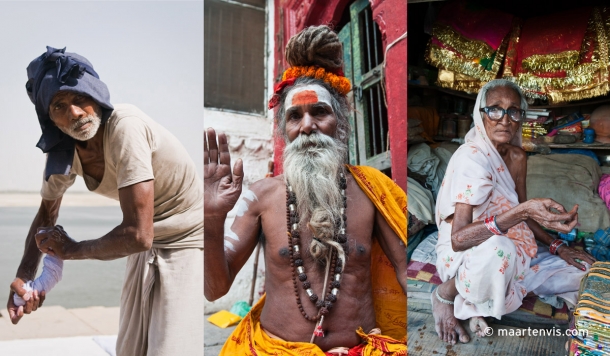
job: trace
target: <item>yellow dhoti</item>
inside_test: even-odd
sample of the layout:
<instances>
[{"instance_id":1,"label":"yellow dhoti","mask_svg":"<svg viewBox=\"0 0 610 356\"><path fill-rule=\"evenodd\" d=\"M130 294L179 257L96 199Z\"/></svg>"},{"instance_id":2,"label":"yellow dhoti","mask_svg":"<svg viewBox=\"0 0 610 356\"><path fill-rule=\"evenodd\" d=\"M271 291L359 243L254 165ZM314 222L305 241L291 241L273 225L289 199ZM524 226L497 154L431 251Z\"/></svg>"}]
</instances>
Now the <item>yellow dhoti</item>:
<instances>
[{"instance_id":1,"label":"yellow dhoti","mask_svg":"<svg viewBox=\"0 0 610 356\"><path fill-rule=\"evenodd\" d=\"M265 297L263 296L247 315L243 319L225 343L220 353L221 356L237 355L250 356L282 355L287 356L323 356L334 355L323 352L316 344L302 342L290 342L273 337L267 334L260 325L260 314L263 308ZM363 344L349 350L348 356L406 356L406 345L405 340L399 341L387 336L377 335L367 335L361 328L355 332L364 340Z\"/></svg>"}]
</instances>

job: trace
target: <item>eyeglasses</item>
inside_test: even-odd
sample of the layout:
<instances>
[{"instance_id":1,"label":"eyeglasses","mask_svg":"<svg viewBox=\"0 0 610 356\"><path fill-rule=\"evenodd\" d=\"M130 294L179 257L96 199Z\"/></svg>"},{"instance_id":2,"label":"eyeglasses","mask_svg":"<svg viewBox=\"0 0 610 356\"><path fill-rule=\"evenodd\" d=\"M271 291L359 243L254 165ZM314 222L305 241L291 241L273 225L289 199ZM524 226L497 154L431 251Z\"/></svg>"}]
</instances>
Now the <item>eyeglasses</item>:
<instances>
[{"instance_id":1,"label":"eyeglasses","mask_svg":"<svg viewBox=\"0 0 610 356\"><path fill-rule=\"evenodd\" d=\"M486 113L491 120L498 121L502 119L506 113L512 121L517 122L521 122L525 115L525 110L513 107L506 109L500 108L502 107L493 106L489 107L480 108L480 111Z\"/></svg>"}]
</instances>

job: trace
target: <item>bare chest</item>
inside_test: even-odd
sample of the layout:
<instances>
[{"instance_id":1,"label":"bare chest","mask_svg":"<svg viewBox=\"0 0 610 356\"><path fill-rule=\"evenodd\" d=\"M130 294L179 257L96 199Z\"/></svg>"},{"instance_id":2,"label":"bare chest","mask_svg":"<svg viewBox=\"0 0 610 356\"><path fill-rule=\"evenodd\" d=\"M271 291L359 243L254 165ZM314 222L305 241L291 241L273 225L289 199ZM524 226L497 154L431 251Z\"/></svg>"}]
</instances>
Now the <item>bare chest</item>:
<instances>
[{"instance_id":1,"label":"bare chest","mask_svg":"<svg viewBox=\"0 0 610 356\"><path fill-rule=\"evenodd\" d=\"M364 194L353 180L348 180L347 196L345 229L347 237L347 243L343 245L346 258L345 273L359 271L364 267L370 265L370 261L376 209L372 203ZM276 277L281 281L290 281L292 273L291 262L292 252L295 248L287 233L290 229L286 218L287 212L285 192L280 192L272 198L276 202L261 214L261 223L265 238L265 258L267 266L268 278ZM310 251L310 247L314 237L312 232L307 226L307 219L299 225L300 242L298 247L308 278L322 283L325 276L326 265L314 260Z\"/></svg>"},{"instance_id":2,"label":"bare chest","mask_svg":"<svg viewBox=\"0 0 610 356\"><path fill-rule=\"evenodd\" d=\"M375 320L371 294L371 253L375 223L376 208L353 181L348 180L346 215L346 224L345 265L337 278L337 270L331 269L332 263L316 261L309 250L313 235L305 223L300 223L300 242L299 247L303 270L299 271L295 263L294 252L295 248L287 233L289 228L286 218L286 205L285 192L281 192L273 197L275 205L264 211L261 216L261 223L265 238L264 246L266 273L265 288L268 295L261 317L263 328L286 340L309 342L317 322L308 321L301 313L312 317L317 315L320 309L305 289L309 288L321 301L330 300L327 296L332 290L332 281L336 279L340 282L336 299L322 326L325 336L316 338L314 342L324 350L339 346L353 346L361 342L354 332L360 326L370 329L375 326Z\"/></svg>"},{"instance_id":3,"label":"bare chest","mask_svg":"<svg viewBox=\"0 0 610 356\"><path fill-rule=\"evenodd\" d=\"M102 151L95 150L91 150L77 149L77 153L79 157L83 171L83 173L95 179L96 181L101 182L103 178L105 170L105 163L104 156Z\"/></svg>"}]
</instances>

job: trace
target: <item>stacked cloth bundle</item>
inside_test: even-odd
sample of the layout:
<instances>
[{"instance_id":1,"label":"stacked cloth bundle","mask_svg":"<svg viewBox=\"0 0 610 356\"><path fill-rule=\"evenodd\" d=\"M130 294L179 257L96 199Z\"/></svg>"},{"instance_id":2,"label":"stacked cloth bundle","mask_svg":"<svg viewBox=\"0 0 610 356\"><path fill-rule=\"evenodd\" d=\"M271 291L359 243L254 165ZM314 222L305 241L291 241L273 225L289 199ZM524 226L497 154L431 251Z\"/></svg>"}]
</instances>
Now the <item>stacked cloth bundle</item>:
<instances>
[{"instance_id":1,"label":"stacked cloth bundle","mask_svg":"<svg viewBox=\"0 0 610 356\"><path fill-rule=\"evenodd\" d=\"M426 141L422 134L425 134L424 129L421 125L421 120L415 119L407 119L408 126L407 135L408 142L412 144L415 143L421 143Z\"/></svg>"},{"instance_id":2,"label":"stacked cloth bundle","mask_svg":"<svg viewBox=\"0 0 610 356\"><path fill-rule=\"evenodd\" d=\"M425 186L431 190L433 195L433 199L435 200L442 181L445 175L446 168L453 153L442 147L438 147L433 150L429 145L422 143L410 147L408 151L408 171L424 177L425 181Z\"/></svg>"},{"instance_id":3,"label":"stacked cloth bundle","mask_svg":"<svg viewBox=\"0 0 610 356\"><path fill-rule=\"evenodd\" d=\"M409 221L408 228L409 236L418 232L426 226L426 225L434 223L435 200L433 197L431 192L420 185L415 179L408 177L408 199L409 203L407 208L409 216Z\"/></svg>"},{"instance_id":4,"label":"stacked cloth bundle","mask_svg":"<svg viewBox=\"0 0 610 356\"><path fill-rule=\"evenodd\" d=\"M440 12L433 28L433 35L428 45L426 60L432 65L439 68L438 86L475 93L489 80L502 77L518 83L528 98L545 100L552 104L604 95L610 92L609 67L610 7L588 7L522 20L497 10L468 7L463 0L448 2Z\"/></svg>"},{"instance_id":5,"label":"stacked cloth bundle","mask_svg":"<svg viewBox=\"0 0 610 356\"><path fill-rule=\"evenodd\" d=\"M587 274L582 280L579 292L579 299L574 314L574 326L577 331L577 336L572 336L569 356L593 356L610 355L610 302L608 297L610 294L610 263L602 262L595 262Z\"/></svg>"},{"instance_id":6,"label":"stacked cloth bundle","mask_svg":"<svg viewBox=\"0 0 610 356\"><path fill-rule=\"evenodd\" d=\"M408 177L407 196L408 194L408 234L407 255L409 259L416 247L424 237L424 228L428 225L434 223L435 200L430 190L423 187L418 181L411 177Z\"/></svg>"}]
</instances>

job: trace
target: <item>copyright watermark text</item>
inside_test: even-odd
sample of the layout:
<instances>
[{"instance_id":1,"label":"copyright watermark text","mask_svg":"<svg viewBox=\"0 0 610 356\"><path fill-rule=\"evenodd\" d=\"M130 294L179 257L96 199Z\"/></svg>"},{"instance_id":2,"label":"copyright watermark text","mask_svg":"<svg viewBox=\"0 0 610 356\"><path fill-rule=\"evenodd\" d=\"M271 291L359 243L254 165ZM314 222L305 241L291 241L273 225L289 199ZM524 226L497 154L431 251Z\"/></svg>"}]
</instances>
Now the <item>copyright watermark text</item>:
<instances>
[{"instance_id":1,"label":"copyright watermark text","mask_svg":"<svg viewBox=\"0 0 610 356\"><path fill-rule=\"evenodd\" d=\"M508 329L497 329L497 336L514 336L519 337L530 336L539 337L537 336L548 337L556 337L571 336L585 338L588 336L588 330L582 330L572 329L562 330L557 328L547 329L536 329L529 327L526 329L522 328ZM493 335L494 331L491 327L486 327L484 330L485 335L489 336Z\"/></svg>"}]
</instances>

